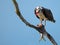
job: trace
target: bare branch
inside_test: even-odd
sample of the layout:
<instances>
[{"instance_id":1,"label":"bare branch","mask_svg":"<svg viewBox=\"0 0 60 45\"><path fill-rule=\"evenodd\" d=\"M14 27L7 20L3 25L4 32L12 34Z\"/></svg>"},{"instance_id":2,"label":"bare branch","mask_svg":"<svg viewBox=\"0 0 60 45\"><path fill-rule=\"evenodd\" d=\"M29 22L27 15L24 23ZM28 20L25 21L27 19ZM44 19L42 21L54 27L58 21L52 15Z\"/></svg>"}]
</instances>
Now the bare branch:
<instances>
[{"instance_id":1,"label":"bare branch","mask_svg":"<svg viewBox=\"0 0 60 45\"><path fill-rule=\"evenodd\" d=\"M53 37L47 32L46 31L44 25L40 26L38 26L38 27L33 25L26 21L19 10L18 4L17 4L16 0L12 0L15 6L16 12L16 13L21 20L28 26L35 29L40 33L41 33L46 36L47 36L50 41L55 45L57 45L57 44Z\"/></svg>"},{"instance_id":2,"label":"bare branch","mask_svg":"<svg viewBox=\"0 0 60 45\"><path fill-rule=\"evenodd\" d=\"M18 5L16 1L17 0L13 0L14 6L15 4L16 12L16 13L19 17L27 26L37 29L37 27L33 25L26 21L19 10Z\"/></svg>"}]
</instances>

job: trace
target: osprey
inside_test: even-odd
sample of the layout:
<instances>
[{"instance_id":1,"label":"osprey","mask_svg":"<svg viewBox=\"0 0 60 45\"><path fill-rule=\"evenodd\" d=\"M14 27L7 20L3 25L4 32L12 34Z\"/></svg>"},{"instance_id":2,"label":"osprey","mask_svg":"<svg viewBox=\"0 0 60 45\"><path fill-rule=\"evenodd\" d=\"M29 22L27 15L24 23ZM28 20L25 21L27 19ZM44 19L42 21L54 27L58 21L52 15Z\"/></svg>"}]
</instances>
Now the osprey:
<instances>
[{"instance_id":1,"label":"osprey","mask_svg":"<svg viewBox=\"0 0 60 45\"><path fill-rule=\"evenodd\" d=\"M42 21L45 21L45 26L46 24L46 20L48 20L55 23L55 21L52 13L51 10L43 7L38 6L38 7L35 8L34 12L37 18L40 19L42 25Z\"/></svg>"}]
</instances>

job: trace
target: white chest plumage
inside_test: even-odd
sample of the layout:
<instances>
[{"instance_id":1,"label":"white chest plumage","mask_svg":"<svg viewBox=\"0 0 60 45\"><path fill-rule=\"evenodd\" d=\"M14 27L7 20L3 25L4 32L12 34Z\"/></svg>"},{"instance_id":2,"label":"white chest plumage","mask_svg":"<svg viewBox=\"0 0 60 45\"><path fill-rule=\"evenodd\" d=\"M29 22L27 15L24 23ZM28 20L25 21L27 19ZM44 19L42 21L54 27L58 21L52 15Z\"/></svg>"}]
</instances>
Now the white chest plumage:
<instances>
[{"instance_id":1,"label":"white chest plumage","mask_svg":"<svg viewBox=\"0 0 60 45\"><path fill-rule=\"evenodd\" d=\"M47 19L41 11L38 15L41 21L43 19L47 20Z\"/></svg>"}]
</instances>

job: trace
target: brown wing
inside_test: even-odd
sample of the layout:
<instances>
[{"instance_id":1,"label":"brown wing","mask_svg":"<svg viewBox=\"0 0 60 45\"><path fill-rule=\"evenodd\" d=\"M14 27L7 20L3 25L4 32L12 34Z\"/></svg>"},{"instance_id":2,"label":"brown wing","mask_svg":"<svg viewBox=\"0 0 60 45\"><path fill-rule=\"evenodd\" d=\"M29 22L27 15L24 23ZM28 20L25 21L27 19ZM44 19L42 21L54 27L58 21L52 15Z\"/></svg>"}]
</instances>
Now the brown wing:
<instances>
[{"instance_id":1,"label":"brown wing","mask_svg":"<svg viewBox=\"0 0 60 45\"><path fill-rule=\"evenodd\" d=\"M53 15L50 9L43 8L42 11L46 18L49 18L47 19L53 22L55 22L54 17L53 19Z\"/></svg>"}]
</instances>

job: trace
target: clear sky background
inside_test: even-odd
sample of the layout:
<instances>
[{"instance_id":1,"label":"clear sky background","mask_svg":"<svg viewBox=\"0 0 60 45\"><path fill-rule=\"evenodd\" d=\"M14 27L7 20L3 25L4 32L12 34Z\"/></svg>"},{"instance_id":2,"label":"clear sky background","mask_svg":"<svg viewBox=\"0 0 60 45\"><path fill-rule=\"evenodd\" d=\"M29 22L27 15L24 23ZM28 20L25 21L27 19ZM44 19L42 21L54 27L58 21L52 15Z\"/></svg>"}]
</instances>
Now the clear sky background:
<instances>
[{"instance_id":1,"label":"clear sky background","mask_svg":"<svg viewBox=\"0 0 60 45\"><path fill-rule=\"evenodd\" d=\"M21 21L17 15L16 15L14 6L12 2L12 0L0 0L0 45L52 45L52 43L48 40L49 39L45 37L46 41L43 41L43 40L39 42L40 36L40 34L34 29L27 26ZM46 29L47 33L48 31L50 35L51 34L58 44L59 45L60 45L60 0L17 0L17 1L19 5L19 9L20 7L21 12L26 20L32 24L36 25L40 23L40 22L36 17L34 13L34 8L37 6L41 6L51 9L52 12L55 20L56 20L56 23L53 23L49 21L47 21Z\"/></svg>"}]
</instances>

